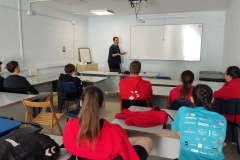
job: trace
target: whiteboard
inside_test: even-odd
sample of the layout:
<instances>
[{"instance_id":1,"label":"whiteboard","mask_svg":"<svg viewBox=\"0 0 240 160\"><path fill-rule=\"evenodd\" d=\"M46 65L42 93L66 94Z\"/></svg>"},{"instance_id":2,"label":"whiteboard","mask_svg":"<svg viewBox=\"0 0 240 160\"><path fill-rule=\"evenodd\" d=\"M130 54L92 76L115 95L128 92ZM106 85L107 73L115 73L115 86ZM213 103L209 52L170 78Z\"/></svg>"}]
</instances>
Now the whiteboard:
<instances>
[{"instance_id":1,"label":"whiteboard","mask_svg":"<svg viewBox=\"0 0 240 160\"><path fill-rule=\"evenodd\" d=\"M80 48L78 49L79 51L79 58L80 62L91 62L90 49L88 48Z\"/></svg>"},{"instance_id":2,"label":"whiteboard","mask_svg":"<svg viewBox=\"0 0 240 160\"><path fill-rule=\"evenodd\" d=\"M131 59L160 60L171 60L194 61L200 61L201 45L202 28L202 24L185 24L183 25L175 25L153 26L131 26L131 50L130 55L131 53Z\"/></svg>"}]
</instances>

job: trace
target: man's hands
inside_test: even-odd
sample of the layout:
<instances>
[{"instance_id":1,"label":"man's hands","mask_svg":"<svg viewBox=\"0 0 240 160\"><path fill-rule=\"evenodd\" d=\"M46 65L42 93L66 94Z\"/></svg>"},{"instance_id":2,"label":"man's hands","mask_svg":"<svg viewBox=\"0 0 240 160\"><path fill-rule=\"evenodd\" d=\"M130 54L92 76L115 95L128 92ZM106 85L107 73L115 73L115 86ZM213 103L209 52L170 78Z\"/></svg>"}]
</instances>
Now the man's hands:
<instances>
[{"instance_id":1,"label":"man's hands","mask_svg":"<svg viewBox=\"0 0 240 160\"><path fill-rule=\"evenodd\" d=\"M125 55L126 53L127 52L122 52L121 55Z\"/></svg>"}]
</instances>

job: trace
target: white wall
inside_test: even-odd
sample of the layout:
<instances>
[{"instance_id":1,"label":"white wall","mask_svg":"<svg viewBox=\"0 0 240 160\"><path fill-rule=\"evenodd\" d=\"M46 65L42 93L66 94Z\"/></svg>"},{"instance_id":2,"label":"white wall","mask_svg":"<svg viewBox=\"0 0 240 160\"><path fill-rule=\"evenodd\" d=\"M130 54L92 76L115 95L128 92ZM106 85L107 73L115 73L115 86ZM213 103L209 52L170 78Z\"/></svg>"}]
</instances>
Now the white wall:
<instances>
[{"instance_id":1,"label":"white wall","mask_svg":"<svg viewBox=\"0 0 240 160\"><path fill-rule=\"evenodd\" d=\"M235 66L233 65L240 67L240 1L238 0L232 0L232 1L227 9L226 14L225 33L224 42L224 46L222 66L222 71L226 71L226 68L230 66Z\"/></svg>"},{"instance_id":2,"label":"white wall","mask_svg":"<svg viewBox=\"0 0 240 160\"><path fill-rule=\"evenodd\" d=\"M203 23L202 45L201 52L201 61L197 62L175 61L153 61L141 60L142 66L142 70L148 72L159 72L163 75L166 75L172 77L172 79L178 80L182 71L188 69L192 70L194 73L197 80L199 71L207 70L216 71L220 71L222 67L223 42L224 36L225 11L219 11L217 12L195 12L193 18L175 19L166 19L164 24L180 24L199 23ZM165 21L161 20L150 20L143 24L136 23L135 16L130 16L114 17L108 16L110 17L95 17L89 18L90 38L90 45L92 60L99 63L99 70L108 70L108 66L107 62L108 52L109 48L112 43L112 37L117 36L120 38L120 43L119 43L121 51L126 51L127 55L123 56L123 61L122 66L123 70L127 70L131 61L130 58L130 26L137 25L163 25ZM151 41L151 38L146 40Z\"/></svg>"},{"instance_id":3,"label":"white wall","mask_svg":"<svg viewBox=\"0 0 240 160\"><path fill-rule=\"evenodd\" d=\"M8 62L12 60L18 61L22 69L45 67L43 66L53 66L61 64L65 64L71 62L78 62L78 48L83 47L88 47L89 43L88 34L88 19L80 16L76 16L77 24L72 26L71 22L72 18L72 13L67 12L45 6L38 3L32 3L32 9L36 14L33 16L28 16L24 10L28 9L28 0L22 0L22 27L23 41L24 57L23 59L24 65L21 64L20 47L20 39L18 17L17 4L18 0L2 0L0 3L0 53L1 57L0 59L3 63L3 66ZM38 71L43 73L50 72L52 68L54 71L59 67L54 67L47 70ZM66 48L66 52L61 51L63 46L67 47ZM63 71L63 66L60 67Z\"/></svg>"}]
</instances>

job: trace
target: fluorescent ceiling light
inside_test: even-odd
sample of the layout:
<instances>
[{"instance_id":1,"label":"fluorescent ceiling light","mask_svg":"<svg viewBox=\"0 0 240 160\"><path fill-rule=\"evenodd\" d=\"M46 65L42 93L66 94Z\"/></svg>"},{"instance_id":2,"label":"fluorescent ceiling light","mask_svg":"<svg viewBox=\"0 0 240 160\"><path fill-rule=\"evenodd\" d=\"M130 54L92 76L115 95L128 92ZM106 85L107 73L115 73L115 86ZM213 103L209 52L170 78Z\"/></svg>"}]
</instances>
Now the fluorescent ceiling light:
<instances>
[{"instance_id":1,"label":"fluorescent ceiling light","mask_svg":"<svg viewBox=\"0 0 240 160\"><path fill-rule=\"evenodd\" d=\"M139 18L143 20L152 19L167 19L182 18L192 18L193 16L193 14L176 14L172 15L144 15L140 16L139 14Z\"/></svg>"},{"instance_id":2,"label":"fluorescent ceiling light","mask_svg":"<svg viewBox=\"0 0 240 160\"><path fill-rule=\"evenodd\" d=\"M112 15L113 13L113 12L106 9L102 9L104 10L91 10L90 12L94 14L101 15Z\"/></svg>"}]
</instances>

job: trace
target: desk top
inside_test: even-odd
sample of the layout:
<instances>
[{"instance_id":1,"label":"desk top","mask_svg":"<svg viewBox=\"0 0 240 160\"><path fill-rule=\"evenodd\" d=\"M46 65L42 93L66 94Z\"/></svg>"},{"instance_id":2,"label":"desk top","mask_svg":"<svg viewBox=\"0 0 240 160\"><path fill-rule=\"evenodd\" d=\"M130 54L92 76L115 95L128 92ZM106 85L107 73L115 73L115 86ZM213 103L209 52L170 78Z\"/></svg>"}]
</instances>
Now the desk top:
<instances>
[{"instance_id":1,"label":"desk top","mask_svg":"<svg viewBox=\"0 0 240 160\"><path fill-rule=\"evenodd\" d=\"M149 81L152 85L153 86L162 86L175 87L180 84L182 83L180 81L172 80L167 80L157 79L145 78L143 79ZM212 88L213 91L217 91L218 90L223 86L224 82L217 82L201 81L194 81L193 84L194 86L198 84L205 84Z\"/></svg>"},{"instance_id":2,"label":"desk top","mask_svg":"<svg viewBox=\"0 0 240 160\"><path fill-rule=\"evenodd\" d=\"M67 152L65 148L61 148L60 154L58 158L56 159L59 160L68 160L66 159L70 158L71 154ZM50 136L60 147L63 143L62 140L62 136L52 135L47 135Z\"/></svg>"},{"instance_id":3,"label":"desk top","mask_svg":"<svg viewBox=\"0 0 240 160\"><path fill-rule=\"evenodd\" d=\"M153 94L153 95L158 96L163 96L168 97L170 92L174 87L162 86L152 86Z\"/></svg>"},{"instance_id":4,"label":"desk top","mask_svg":"<svg viewBox=\"0 0 240 160\"><path fill-rule=\"evenodd\" d=\"M44 83L55 81L57 81L59 77L60 73L47 73L49 74L44 74L38 75L31 77L26 77L26 78L32 86L33 85L38 85ZM94 83L107 79L106 77L102 77L88 76L77 76L75 77L79 77L82 81L91 82L89 83ZM76 75L72 75L74 76Z\"/></svg>"},{"instance_id":5,"label":"desk top","mask_svg":"<svg viewBox=\"0 0 240 160\"><path fill-rule=\"evenodd\" d=\"M31 98L36 97L36 95L20 94L14 93L0 92L0 108L8 106L16 103L21 102L22 99L27 99Z\"/></svg>"},{"instance_id":6,"label":"desk top","mask_svg":"<svg viewBox=\"0 0 240 160\"><path fill-rule=\"evenodd\" d=\"M112 123L119 124L122 128L127 130L128 131L139 132L143 133L152 134L156 136L171 138L175 139L179 139L179 136L178 136L176 131L173 130L163 129L163 125L160 125L152 127L145 128L141 127L133 126L127 126L124 121L124 120L119 119L115 119L115 120L110 123ZM152 108L146 107L131 106L129 109L129 110L134 111L147 111L151 109ZM162 109L165 111L169 114L174 118L177 112L177 111L170 110L166 109Z\"/></svg>"},{"instance_id":7,"label":"desk top","mask_svg":"<svg viewBox=\"0 0 240 160\"><path fill-rule=\"evenodd\" d=\"M83 71L78 73L83 74L98 75L113 76L130 76L127 74L120 74L117 72L99 71ZM145 74L143 73L138 74L143 77L149 77L154 78L160 74L158 73L154 73L148 72L150 73L145 73Z\"/></svg>"},{"instance_id":8,"label":"desk top","mask_svg":"<svg viewBox=\"0 0 240 160\"><path fill-rule=\"evenodd\" d=\"M81 79L82 81L87 82L94 83L102 81L107 79L107 77L102 77L88 76L75 76Z\"/></svg>"}]
</instances>

